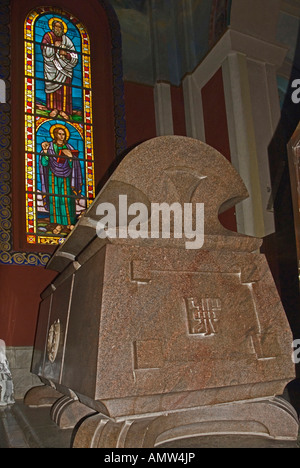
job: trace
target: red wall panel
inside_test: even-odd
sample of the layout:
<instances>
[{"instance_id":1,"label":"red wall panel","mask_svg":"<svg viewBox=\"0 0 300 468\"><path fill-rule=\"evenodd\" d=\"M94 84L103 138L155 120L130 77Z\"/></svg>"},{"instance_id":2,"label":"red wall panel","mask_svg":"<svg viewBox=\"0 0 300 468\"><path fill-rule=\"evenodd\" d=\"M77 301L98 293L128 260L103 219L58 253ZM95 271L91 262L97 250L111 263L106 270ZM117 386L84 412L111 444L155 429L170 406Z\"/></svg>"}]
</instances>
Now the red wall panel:
<instances>
[{"instance_id":1,"label":"red wall panel","mask_svg":"<svg viewBox=\"0 0 300 468\"><path fill-rule=\"evenodd\" d=\"M57 274L56 272L46 270L41 267L20 266L8 265L0 265L0 294L1 298L0 305L0 338L4 340L7 346L32 346L34 342L35 331L40 301L40 295L44 289L48 286Z\"/></svg>"},{"instance_id":2,"label":"red wall panel","mask_svg":"<svg viewBox=\"0 0 300 468\"><path fill-rule=\"evenodd\" d=\"M125 98L126 131L127 141L127 147L130 148L146 140L156 137L155 109L154 102L154 91L152 86L150 86L129 82L125 82L124 86Z\"/></svg>"},{"instance_id":3,"label":"red wall panel","mask_svg":"<svg viewBox=\"0 0 300 468\"><path fill-rule=\"evenodd\" d=\"M222 71L221 67L202 89L202 94L203 110L205 131L206 143L213 147L226 157L231 162L229 137L228 130L226 108L223 81ZM220 221L224 227L235 232L237 228L235 213L235 209L232 208L219 216Z\"/></svg>"}]
</instances>

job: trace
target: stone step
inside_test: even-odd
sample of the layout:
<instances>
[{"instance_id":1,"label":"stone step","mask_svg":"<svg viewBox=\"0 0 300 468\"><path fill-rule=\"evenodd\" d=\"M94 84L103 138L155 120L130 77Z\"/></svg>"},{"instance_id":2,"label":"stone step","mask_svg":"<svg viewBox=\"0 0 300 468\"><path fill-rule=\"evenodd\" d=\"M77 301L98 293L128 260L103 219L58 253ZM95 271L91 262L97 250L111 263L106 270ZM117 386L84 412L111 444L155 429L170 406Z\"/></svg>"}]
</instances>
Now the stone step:
<instances>
[{"instance_id":1,"label":"stone step","mask_svg":"<svg viewBox=\"0 0 300 468\"><path fill-rule=\"evenodd\" d=\"M50 408L30 408L24 405L22 401L17 400L14 405L5 407L0 407L0 448L71 448L73 437L73 429L61 429L50 419ZM175 440L160 446L160 450L179 449L193 449L195 450L203 448L299 448L300 437L298 441L282 440L274 440L264 437L252 435L246 435L225 434L217 436L210 435L199 437L193 437L183 440Z\"/></svg>"},{"instance_id":2,"label":"stone step","mask_svg":"<svg viewBox=\"0 0 300 468\"><path fill-rule=\"evenodd\" d=\"M12 410L11 406L6 407L0 407L0 448L30 448L22 428Z\"/></svg>"},{"instance_id":3,"label":"stone step","mask_svg":"<svg viewBox=\"0 0 300 468\"><path fill-rule=\"evenodd\" d=\"M15 405L0 408L0 448L70 448L70 443L72 430L60 430L50 418L50 412L49 408L29 408L24 405L22 401L16 401Z\"/></svg>"}]
</instances>

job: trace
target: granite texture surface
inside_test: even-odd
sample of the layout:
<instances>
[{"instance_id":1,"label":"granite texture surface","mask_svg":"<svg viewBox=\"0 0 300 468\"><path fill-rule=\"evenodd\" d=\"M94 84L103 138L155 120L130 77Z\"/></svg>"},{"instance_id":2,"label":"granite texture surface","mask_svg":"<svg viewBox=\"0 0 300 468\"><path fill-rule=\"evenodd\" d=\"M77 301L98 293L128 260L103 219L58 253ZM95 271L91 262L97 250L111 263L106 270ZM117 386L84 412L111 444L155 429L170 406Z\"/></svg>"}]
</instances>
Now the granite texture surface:
<instances>
[{"instance_id":1,"label":"granite texture surface","mask_svg":"<svg viewBox=\"0 0 300 468\"><path fill-rule=\"evenodd\" d=\"M60 246L47 266L61 273L43 294L32 368L33 372L58 391L99 413L86 419L78 433L76 444L90 446L93 432L102 434L103 418L112 422L106 427L126 443L149 444L165 443L170 439L166 432L205 435L206 431L216 431L221 417L224 432L267 433L269 437L297 439L299 419L290 405L274 399L296 375L291 357L292 334L265 257L259 251L261 240L226 230L219 222L218 214L247 197L247 191L237 172L219 152L201 142L185 137L160 137L142 144L126 156L89 209L82 217L64 244ZM111 203L118 208L119 195L126 195L128 203L143 203L149 212L142 224L148 231L153 203L179 204L184 209L184 203L204 204L204 242L201 249L191 250L186 249L187 236L176 236L175 228L168 240L162 224L156 237L134 239L126 237L126 228L133 218L117 212L118 236L101 239L96 235L96 227L100 218L96 209L102 202ZM137 417L151 435L148 441L126 438L120 421L127 420L132 422ZM99 440L100 447L115 443L105 433ZM144 433L137 422L132 425L132 432L139 434ZM165 433L160 432L160 417L167 421ZM276 413L284 414L284 423L276 424ZM191 214L193 225L197 224L195 208ZM204 417L206 421L205 427L199 423ZM154 418L150 429L148 418Z\"/></svg>"}]
</instances>

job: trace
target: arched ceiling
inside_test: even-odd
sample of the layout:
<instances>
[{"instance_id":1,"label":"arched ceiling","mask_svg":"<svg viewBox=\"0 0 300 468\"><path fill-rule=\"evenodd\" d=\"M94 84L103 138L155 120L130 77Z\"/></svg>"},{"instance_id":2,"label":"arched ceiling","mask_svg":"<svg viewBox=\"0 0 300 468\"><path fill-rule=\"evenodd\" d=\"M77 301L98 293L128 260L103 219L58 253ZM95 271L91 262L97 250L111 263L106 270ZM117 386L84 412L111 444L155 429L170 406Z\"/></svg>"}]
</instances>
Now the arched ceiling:
<instances>
[{"instance_id":1,"label":"arched ceiling","mask_svg":"<svg viewBox=\"0 0 300 468\"><path fill-rule=\"evenodd\" d=\"M263 2L256 3L257 8L261 8L261 15L255 17L255 12L248 15L243 10L241 0L110 0L120 22L122 36L124 79L130 81L152 85L159 81L165 81L175 85L179 85L183 77L194 70L226 30L229 25L251 34L260 34L267 39L287 46L288 50L285 62L278 72L278 88L282 103L285 97L293 67L299 69L299 56L297 52L300 11L300 0L273 0L273 9L263 8Z\"/></svg>"},{"instance_id":2,"label":"arched ceiling","mask_svg":"<svg viewBox=\"0 0 300 468\"><path fill-rule=\"evenodd\" d=\"M165 81L178 85L185 74L191 72L200 62L226 29L229 21L230 0L111 0L113 6L120 21L123 45L123 55L124 75L127 80L149 84L153 84L158 81Z\"/></svg>"}]
</instances>

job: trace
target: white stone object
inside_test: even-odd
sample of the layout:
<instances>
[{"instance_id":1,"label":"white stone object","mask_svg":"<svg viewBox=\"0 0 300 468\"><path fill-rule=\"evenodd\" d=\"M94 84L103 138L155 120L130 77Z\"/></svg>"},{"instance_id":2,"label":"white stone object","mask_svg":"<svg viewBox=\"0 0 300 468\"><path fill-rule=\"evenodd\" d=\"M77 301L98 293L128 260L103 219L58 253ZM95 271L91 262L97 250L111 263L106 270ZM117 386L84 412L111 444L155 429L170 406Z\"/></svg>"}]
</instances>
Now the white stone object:
<instances>
[{"instance_id":1,"label":"white stone object","mask_svg":"<svg viewBox=\"0 0 300 468\"><path fill-rule=\"evenodd\" d=\"M14 392L12 376L9 367L8 361L6 357L6 346L4 341L0 339L0 406L10 405L14 403Z\"/></svg>"}]
</instances>

